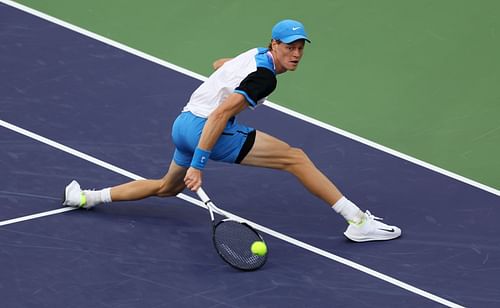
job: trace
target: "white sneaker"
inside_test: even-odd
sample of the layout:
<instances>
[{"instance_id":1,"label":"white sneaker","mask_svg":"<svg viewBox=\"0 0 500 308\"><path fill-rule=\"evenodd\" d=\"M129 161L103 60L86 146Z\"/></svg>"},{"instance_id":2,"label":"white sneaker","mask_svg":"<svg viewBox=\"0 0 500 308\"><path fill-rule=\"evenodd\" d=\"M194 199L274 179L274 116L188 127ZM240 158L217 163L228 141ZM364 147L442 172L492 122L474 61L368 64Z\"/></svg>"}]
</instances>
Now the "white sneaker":
<instances>
[{"instance_id":1,"label":"white sneaker","mask_svg":"<svg viewBox=\"0 0 500 308\"><path fill-rule=\"evenodd\" d=\"M64 206L78 207L82 207L86 208L86 198L82 191L78 182L74 180L70 183L70 184L66 186L65 191L65 195L64 197L65 199L63 203Z\"/></svg>"},{"instance_id":2,"label":"white sneaker","mask_svg":"<svg viewBox=\"0 0 500 308\"><path fill-rule=\"evenodd\" d=\"M401 229L395 226L388 225L381 222L382 218L377 217L373 215L367 210L364 215L365 216L361 222L357 224L353 223L349 223L349 225L344 234L347 238L353 241L358 242L372 241L383 240L389 240L397 238L401 235Z\"/></svg>"}]
</instances>

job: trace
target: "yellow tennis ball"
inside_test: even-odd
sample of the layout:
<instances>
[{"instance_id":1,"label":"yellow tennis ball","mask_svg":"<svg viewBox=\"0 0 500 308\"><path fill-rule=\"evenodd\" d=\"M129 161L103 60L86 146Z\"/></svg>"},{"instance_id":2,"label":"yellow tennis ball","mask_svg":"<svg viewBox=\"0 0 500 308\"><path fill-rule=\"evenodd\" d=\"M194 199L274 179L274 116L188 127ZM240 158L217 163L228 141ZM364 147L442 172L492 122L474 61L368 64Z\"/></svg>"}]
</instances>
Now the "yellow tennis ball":
<instances>
[{"instance_id":1,"label":"yellow tennis ball","mask_svg":"<svg viewBox=\"0 0 500 308\"><path fill-rule=\"evenodd\" d=\"M256 241L252 243L251 248L251 252L255 255L259 256L263 256L266 255L267 251L267 248L266 244L262 241Z\"/></svg>"}]
</instances>

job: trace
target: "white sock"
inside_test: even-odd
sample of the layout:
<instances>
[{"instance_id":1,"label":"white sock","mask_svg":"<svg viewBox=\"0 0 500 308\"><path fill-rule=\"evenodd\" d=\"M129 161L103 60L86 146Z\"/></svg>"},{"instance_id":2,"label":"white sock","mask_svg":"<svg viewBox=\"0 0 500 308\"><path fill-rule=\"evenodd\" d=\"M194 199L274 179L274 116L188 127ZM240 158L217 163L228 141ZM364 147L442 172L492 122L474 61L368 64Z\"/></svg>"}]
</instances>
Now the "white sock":
<instances>
[{"instance_id":1,"label":"white sock","mask_svg":"<svg viewBox=\"0 0 500 308\"><path fill-rule=\"evenodd\" d=\"M96 191L90 190L84 190L83 193L85 194L86 200L86 205L90 207L94 206L101 203L108 203L112 202L111 198L111 194L110 192L111 188L107 188L100 190Z\"/></svg>"},{"instance_id":2,"label":"white sock","mask_svg":"<svg viewBox=\"0 0 500 308\"><path fill-rule=\"evenodd\" d=\"M335 211L343 216L348 222L352 222L356 224L361 222L364 216L364 213L352 202L345 197L344 196L336 202L332 207Z\"/></svg>"}]
</instances>

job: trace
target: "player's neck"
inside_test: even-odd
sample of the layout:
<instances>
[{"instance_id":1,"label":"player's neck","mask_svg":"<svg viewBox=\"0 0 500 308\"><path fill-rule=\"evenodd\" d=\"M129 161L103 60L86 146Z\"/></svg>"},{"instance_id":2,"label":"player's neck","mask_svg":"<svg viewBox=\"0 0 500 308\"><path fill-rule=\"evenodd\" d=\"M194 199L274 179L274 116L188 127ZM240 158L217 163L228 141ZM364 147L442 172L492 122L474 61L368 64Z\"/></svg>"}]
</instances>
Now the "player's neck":
<instances>
[{"instance_id":1,"label":"player's neck","mask_svg":"<svg viewBox=\"0 0 500 308\"><path fill-rule=\"evenodd\" d=\"M287 69L282 66L280 62L276 60L277 58L276 52L274 50L270 50L269 53L271 56L274 66L274 67L276 74L281 74L287 71Z\"/></svg>"}]
</instances>

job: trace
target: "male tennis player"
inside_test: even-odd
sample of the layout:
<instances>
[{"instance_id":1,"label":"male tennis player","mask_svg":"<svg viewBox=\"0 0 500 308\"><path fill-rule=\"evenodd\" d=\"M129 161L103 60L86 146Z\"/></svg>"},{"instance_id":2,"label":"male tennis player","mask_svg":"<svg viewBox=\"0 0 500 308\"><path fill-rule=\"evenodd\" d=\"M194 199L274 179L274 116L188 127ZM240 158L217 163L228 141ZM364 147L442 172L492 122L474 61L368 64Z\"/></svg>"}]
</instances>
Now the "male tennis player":
<instances>
[{"instance_id":1,"label":"male tennis player","mask_svg":"<svg viewBox=\"0 0 500 308\"><path fill-rule=\"evenodd\" d=\"M206 81L193 92L191 97L173 124L172 133L175 150L168 172L162 179L152 180L138 180L117 186L96 191L80 189L78 182L73 181L66 187L63 205L77 207L90 208L101 203L136 200L152 196L166 197L175 195L187 188L195 191L202 185L202 174L205 166L209 159L223 162L270 168L287 171L295 176L311 193L320 198L346 219L349 225L344 234L348 238L357 242L394 239L400 236L401 231L398 227L386 225L368 211L364 213L352 202L348 200L324 174L318 170L305 153L272 136L237 122L236 115L247 108L253 109L263 103L267 97L275 90L277 82L276 75L296 69L303 55L305 43L310 41L302 23L292 20L284 20L277 23L272 30L272 40L267 48L254 48L235 57L217 60L213 64L215 71Z\"/></svg>"}]
</instances>

